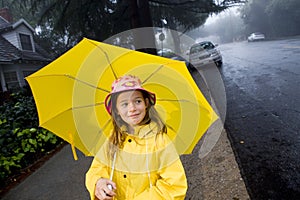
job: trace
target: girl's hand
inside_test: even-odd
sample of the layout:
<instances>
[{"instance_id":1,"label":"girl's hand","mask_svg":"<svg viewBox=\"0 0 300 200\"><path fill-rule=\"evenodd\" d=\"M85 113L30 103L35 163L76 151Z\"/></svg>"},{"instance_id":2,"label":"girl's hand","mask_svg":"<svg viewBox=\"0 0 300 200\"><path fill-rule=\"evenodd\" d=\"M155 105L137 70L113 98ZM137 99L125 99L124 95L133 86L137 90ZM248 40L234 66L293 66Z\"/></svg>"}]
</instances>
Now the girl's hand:
<instances>
[{"instance_id":1,"label":"girl's hand","mask_svg":"<svg viewBox=\"0 0 300 200\"><path fill-rule=\"evenodd\" d=\"M96 182L95 195L99 200L112 200L113 198L116 194L114 191L116 188L116 184L112 181L108 179L102 178L101 178ZM110 189L111 187L112 189L112 190ZM110 185L112 186L109 186Z\"/></svg>"}]
</instances>

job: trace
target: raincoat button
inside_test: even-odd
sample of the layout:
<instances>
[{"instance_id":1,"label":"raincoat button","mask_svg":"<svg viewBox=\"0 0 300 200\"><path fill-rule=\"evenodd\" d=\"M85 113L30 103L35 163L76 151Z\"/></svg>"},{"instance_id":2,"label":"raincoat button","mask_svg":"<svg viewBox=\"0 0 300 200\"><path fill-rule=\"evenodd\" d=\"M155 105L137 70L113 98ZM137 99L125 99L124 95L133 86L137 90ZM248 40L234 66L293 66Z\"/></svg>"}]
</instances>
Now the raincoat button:
<instances>
[{"instance_id":1,"label":"raincoat button","mask_svg":"<svg viewBox=\"0 0 300 200\"><path fill-rule=\"evenodd\" d=\"M128 139L128 142L132 142L132 140L130 139Z\"/></svg>"},{"instance_id":2,"label":"raincoat button","mask_svg":"<svg viewBox=\"0 0 300 200\"><path fill-rule=\"evenodd\" d=\"M127 177L125 173L123 176L125 179Z\"/></svg>"}]
</instances>

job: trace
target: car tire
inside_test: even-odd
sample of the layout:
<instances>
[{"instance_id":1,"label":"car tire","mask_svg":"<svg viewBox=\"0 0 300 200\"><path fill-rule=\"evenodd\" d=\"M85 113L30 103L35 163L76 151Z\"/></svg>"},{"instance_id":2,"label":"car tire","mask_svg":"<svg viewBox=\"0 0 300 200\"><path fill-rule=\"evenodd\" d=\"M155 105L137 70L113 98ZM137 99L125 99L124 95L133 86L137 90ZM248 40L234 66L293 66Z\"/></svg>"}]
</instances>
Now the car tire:
<instances>
[{"instance_id":1,"label":"car tire","mask_svg":"<svg viewBox=\"0 0 300 200\"><path fill-rule=\"evenodd\" d=\"M223 63L222 61L217 61L216 63L217 67L222 67Z\"/></svg>"}]
</instances>

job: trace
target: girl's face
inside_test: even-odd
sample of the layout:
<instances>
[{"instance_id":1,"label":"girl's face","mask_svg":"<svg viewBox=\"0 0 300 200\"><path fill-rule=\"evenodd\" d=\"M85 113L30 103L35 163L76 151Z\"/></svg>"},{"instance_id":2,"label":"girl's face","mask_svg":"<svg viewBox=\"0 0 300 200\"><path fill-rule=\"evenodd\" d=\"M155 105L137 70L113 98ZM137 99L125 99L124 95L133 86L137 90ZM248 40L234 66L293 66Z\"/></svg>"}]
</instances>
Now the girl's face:
<instances>
[{"instance_id":1,"label":"girl's face","mask_svg":"<svg viewBox=\"0 0 300 200\"><path fill-rule=\"evenodd\" d=\"M121 116L122 120L132 127L136 126L140 124L144 118L146 114L146 110L149 103L149 100L144 98L141 91L136 90L134 91L130 91L122 92L122 93L118 95L116 103L117 113Z\"/></svg>"}]
</instances>

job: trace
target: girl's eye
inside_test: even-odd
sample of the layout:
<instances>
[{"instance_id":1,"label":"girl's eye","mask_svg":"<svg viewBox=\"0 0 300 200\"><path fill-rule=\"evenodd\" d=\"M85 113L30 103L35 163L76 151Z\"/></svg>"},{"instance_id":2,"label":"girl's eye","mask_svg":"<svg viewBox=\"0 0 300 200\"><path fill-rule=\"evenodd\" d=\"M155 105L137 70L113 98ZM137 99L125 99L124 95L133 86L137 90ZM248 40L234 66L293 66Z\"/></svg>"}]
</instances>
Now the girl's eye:
<instances>
[{"instance_id":1,"label":"girl's eye","mask_svg":"<svg viewBox=\"0 0 300 200\"><path fill-rule=\"evenodd\" d=\"M124 107L122 108L127 107L128 103L121 103L121 107Z\"/></svg>"},{"instance_id":2,"label":"girl's eye","mask_svg":"<svg viewBox=\"0 0 300 200\"><path fill-rule=\"evenodd\" d=\"M139 104L143 101L141 100L136 100L136 103Z\"/></svg>"}]
</instances>

